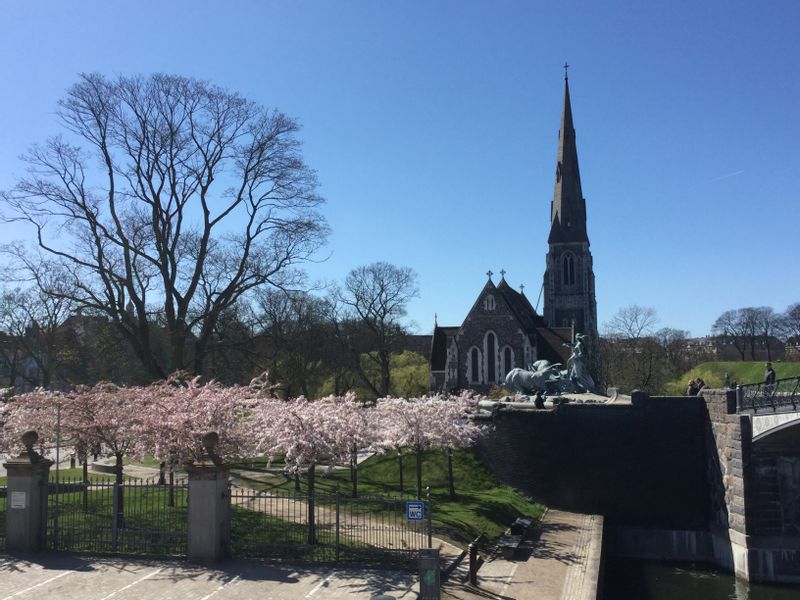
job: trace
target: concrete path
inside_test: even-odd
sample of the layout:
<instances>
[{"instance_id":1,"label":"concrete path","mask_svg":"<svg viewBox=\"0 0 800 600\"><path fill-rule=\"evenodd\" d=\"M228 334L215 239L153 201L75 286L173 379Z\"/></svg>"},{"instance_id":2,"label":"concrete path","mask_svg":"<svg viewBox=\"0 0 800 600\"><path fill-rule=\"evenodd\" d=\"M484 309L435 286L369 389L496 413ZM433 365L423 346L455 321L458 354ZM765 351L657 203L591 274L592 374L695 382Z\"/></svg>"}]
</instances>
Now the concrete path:
<instances>
[{"instance_id":1,"label":"concrete path","mask_svg":"<svg viewBox=\"0 0 800 600\"><path fill-rule=\"evenodd\" d=\"M489 598L508 600L596 600L602 541L602 517L553 510L549 510L542 521L528 535L513 560L494 559L485 563L478 572L478 589L459 582L465 574L466 567L460 568L445 588L443 597L455 600L473 600Z\"/></svg>"}]
</instances>

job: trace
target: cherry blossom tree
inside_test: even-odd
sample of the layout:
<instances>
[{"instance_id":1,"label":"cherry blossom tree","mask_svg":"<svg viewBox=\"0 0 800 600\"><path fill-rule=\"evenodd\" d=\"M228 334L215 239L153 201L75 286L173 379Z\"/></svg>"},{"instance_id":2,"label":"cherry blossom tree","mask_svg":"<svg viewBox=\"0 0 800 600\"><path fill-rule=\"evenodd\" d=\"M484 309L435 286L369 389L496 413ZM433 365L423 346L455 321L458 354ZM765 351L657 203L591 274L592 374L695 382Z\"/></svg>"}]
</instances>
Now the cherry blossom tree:
<instances>
[{"instance_id":1,"label":"cherry blossom tree","mask_svg":"<svg viewBox=\"0 0 800 600\"><path fill-rule=\"evenodd\" d=\"M485 432L484 428L476 424L472 418L480 399L471 392L465 390L460 396L452 398L444 397L438 399L437 416L432 423L437 430L432 437L437 441L436 446L445 450L447 458L449 495L451 499L456 499L453 471L453 450L461 448L467 448L476 442L479 436Z\"/></svg>"},{"instance_id":2,"label":"cherry blossom tree","mask_svg":"<svg viewBox=\"0 0 800 600\"><path fill-rule=\"evenodd\" d=\"M458 398L438 397L423 397L414 399L386 398L379 400L376 409L382 424L384 447L410 447L415 455L416 463L417 497L422 497L422 452L431 449L450 449L469 446L479 434L480 430L469 418L470 407L477 399L465 394ZM455 495L452 477L452 454L448 452L451 497Z\"/></svg>"},{"instance_id":3,"label":"cherry blossom tree","mask_svg":"<svg viewBox=\"0 0 800 600\"><path fill-rule=\"evenodd\" d=\"M358 497L358 455L359 451L376 447L379 441L378 423L375 418L375 411L357 400L354 394L350 393L342 398L332 398L334 413L331 417L336 419L336 426L334 430L338 450L337 454L344 452L348 453L352 487L352 498Z\"/></svg>"},{"instance_id":4,"label":"cherry blossom tree","mask_svg":"<svg viewBox=\"0 0 800 600\"><path fill-rule=\"evenodd\" d=\"M238 386L224 386L215 381L201 383L200 377L191 377L179 372L166 379L138 389L141 409L136 422L139 435L139 443L136 449L136 454L150 454L156 457L181 462L190 462L202 459L206 451L202 443L202 435L212 431L218 433L219 439L216 451L220 458L246 455L253 446L249 419L254 393L253 388Z\"/></svg>"},{"instance_id":5,"label":"cherry blossom tree","mask_svg":"<svg viewBox=\"0 0 800 600\"><path fill-rule=\"evenodd\" d=\"M59 407L64 400L64 396L60 393L47 391L41 388L28 393L17 395L4 402L0 403L0 452L11 453L21 446L20 438L25 431L33 430L37 432L39 436L37 443L39 450L43 452L46 448L55 443L56 435L57 412Z\"/></svg>"}]
</instances>

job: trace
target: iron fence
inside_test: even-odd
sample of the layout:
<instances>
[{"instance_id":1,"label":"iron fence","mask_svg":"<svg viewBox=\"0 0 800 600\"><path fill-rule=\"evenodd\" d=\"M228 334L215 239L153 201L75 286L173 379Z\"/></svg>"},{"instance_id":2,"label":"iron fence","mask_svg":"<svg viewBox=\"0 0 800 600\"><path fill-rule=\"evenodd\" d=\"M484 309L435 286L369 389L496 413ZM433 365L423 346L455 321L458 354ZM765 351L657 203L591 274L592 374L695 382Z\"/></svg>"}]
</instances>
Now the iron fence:
<instances>
[{"instance_id":1,"label":"iron fence","mask_svg":"<svg viewBox=\"0 0 800 600\"><path fill-rule=\"evenodd\" d=\"M147 554L163 556L184 556L187 551L187 511L188 489L185 484L160 485L151 482L129 481L117 485L114 481L89 481L74 480L50 484L48 496L48 549L75 552L133 554Z\"/></svg>"},{"instance_id":2,"label":"iron fence","mask_svg":"<svg viewBox=\"0 0 800 600\"><path fill-rule=\"evenodd\" d=\"M7 487L3 486L0 486L0 550L5 549L6 533L6 517L7 495Z\"/></svg>"},{"instance_id":3,"label":"iron fence","mask_svg":"<svg viewBox=\"0 0 800 600\"><path fill-rule=\"evenodd\" d=\"M430 546L430 499L423 501L425 519L411 522L406 517L406 499L401 497L368 497L352 498L337 494L316 494L312 496L296 493L258 492L243 488L231 488L231 554L236 557L298 560L321 563L341 563L374 564L413 567L418 550Z\"/></svg>"},{"instance_id":4,"label":"iron fence","mask_svg":"<svg viewBox=\"0 0 800 600\"><path fill-rule=\"evenodd\" d=\"M737 412L750 411L757 412L761 410L770 410L774 412L788 409L797 410L800 400L800 377L778 379L773 384L757 383L737 386Z\"/></svg>"}]
</instances>

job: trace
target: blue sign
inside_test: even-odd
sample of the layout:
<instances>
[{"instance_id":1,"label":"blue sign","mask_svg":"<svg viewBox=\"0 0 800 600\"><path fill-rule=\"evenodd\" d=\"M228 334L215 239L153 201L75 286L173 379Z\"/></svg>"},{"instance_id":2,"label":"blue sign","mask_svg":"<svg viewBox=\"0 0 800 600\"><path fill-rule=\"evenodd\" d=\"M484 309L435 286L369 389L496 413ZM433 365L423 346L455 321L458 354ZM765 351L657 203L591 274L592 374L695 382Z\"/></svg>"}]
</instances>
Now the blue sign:
<instances>
[{"instance_id":1,"label":"blue sign","mask_svg":"<svg viewBox=\"0 0 800 600\"><path fill-rule=\"evenodd\" d=\"M406 501L406 510L407 520L416 521L420 521L424 520L424 502L420 501Z\"/></svg>"}]
</instances>

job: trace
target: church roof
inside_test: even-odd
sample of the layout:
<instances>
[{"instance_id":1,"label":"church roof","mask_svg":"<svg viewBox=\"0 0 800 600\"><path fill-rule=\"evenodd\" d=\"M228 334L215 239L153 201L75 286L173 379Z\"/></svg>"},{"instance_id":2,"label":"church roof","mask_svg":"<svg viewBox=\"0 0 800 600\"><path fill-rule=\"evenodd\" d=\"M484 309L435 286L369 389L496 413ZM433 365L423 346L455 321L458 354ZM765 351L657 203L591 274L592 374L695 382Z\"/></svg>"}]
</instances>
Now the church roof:
<instances>
[{"instance_id":1,"label":"church roof","mask_svg":"<svg viewBox=\"0 0 800 600\"><path fill-rule=\"evenodd\" d=\"M562 344L572 344L572 328L566 327L551 328L541 327L536 330L537 335L544 343L538 344L538 358L565 365L571 353L571 349Z\"/></svg>"},{"instance_id":2,"label":"church roof","mask_svg":"<svg viewBox=\"0 0 800 600\"><path fill-rule=\"evenodd\" d=\"M551 229L547 243L572 242L588 242L585 202L582 193L575 136L569 92L568 81L565 77L564 99L558 148L555 187L551 208Z\"/></svg>"},{"instance_id":3,"label":"church roof","mask_svg":"<svg viewBox=\"0 0 800 600\"><path fill-rule=\"evenodd\" d=\"M545 327L545 320L538 314L524 295L511 288L503 277L497 287L499 294L504 298L512 312L523 327L529 333L538 327Z\"/></svg>"}]
</instances>

